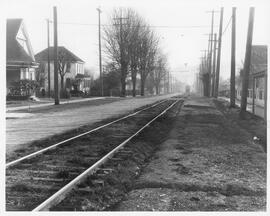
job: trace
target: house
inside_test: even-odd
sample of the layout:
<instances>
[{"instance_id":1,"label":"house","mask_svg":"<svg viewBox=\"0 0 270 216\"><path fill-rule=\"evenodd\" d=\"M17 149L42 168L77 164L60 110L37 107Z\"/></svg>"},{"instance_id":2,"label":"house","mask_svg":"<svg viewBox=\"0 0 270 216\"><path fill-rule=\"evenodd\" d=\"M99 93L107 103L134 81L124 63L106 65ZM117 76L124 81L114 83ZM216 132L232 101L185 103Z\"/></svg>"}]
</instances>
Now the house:
<instances>
[{"instance_id":1,"label":"house","mask_svg":"<svg viewBox=\"0 0 270 216\"><path fill-rule=\"evenodd\" d=\"M84 75L84 61L73 53L63 46L58 46L58 53L59 71L58 73L59 89L63 88L65 90L71 90L84 91L88 92L90 89L90 76ZM48 55L49 53L50 71L50 90L53 91L54 89L54 47L49 47L36 54L35 57L37 61L40 65L39 72L41 73L39 77L43 77L41 85L47 93L48 91Z\"/></svg>"},{"instance_id":2,"label":"house","mask_svg":"<svg viewBox=\"0 0 270 216\"><path fill-rule=\"evenodd\" d=\"M265 100L265 96L264 94L266 90L267 72L267 46L265 45L254 45L252 46L251 57L251 62L249 78L248 95L247 102L251 104L253 103L253 90L254 92L254 103L257 105L264 107ZM236 86L237 98L241 100L241 96L242 82L236 82ZM243 69L242 72L243 74ZM241 72L240 75L241 77Z\"/></svg>"},{"instance_id":3,"label":"house","mask_svg":"<svg viewBox=\"0 0 270 216\"><path fill-rule=\"evenodd\" d=\"M6 32L6 84L7 94L14 94L14 82L22 80L35 80L35 70L38 65L35 60L32 47L27 32L26 27L22 19L7 19ZM15 93L18 95L24 95L27 93L21 90Z\"/></svg>"}]
</instances>

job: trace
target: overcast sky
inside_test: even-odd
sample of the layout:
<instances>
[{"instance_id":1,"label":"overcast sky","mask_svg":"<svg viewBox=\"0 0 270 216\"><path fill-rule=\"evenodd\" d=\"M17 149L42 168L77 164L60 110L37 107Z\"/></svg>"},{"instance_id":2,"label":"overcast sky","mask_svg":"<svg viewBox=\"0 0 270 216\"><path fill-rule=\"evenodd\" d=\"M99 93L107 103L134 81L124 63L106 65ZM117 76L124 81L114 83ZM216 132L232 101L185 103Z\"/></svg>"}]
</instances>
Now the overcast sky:
<instances>
[{"instance_id":1,"label":"overcast sky","mask_svg":"<svg viewBox=\"0 0 270 216\"><path fill-rule=\"evenodd\" d=\"M98 13L96 8L100 6L102 11L101 17L102 24L106 24L109 15L115 7L130 7L138 11L155 30L161 38L161 45L164 51L168 56L171 71L178 80L191 83L194 79L193 75L197 70L202 54L201 50L207 49L208 45L208 36L204 34L210 33L211 14L206 12L213 9L218 11L222 5L224 8L224 15L223 32L231 16L233 6L237 6L236 17L236 69L242 66L242 62L244 58L247 29L249 6L255 6L255 16L253 40L253 44L268 44L270 36L269 32L270 8L268 1L256 1L242 0L236 1L200 0L196 1L188 0L179 1L165 0L138 0L134 1L120 0L99 1L79 0L74 1L68 0L48 0L44 1L34 0L8 0L6 3L6 18L23 18L35 53L39 52L47 47L47 31L45 18L53 19L53 6L57 6L59 27L58 32L59 36L58 40L59 44L64 46L86 62L86 66L92 68L98 75ZM223 35L221 63L221 77L228 78L230 74L230 63L231 23ZM219 13L215 13L214 33L218 33ZM51 44L53 44L52 35L51 33ZM77 23L76 25L66 23Z\"/></svg>"}]
</instances>

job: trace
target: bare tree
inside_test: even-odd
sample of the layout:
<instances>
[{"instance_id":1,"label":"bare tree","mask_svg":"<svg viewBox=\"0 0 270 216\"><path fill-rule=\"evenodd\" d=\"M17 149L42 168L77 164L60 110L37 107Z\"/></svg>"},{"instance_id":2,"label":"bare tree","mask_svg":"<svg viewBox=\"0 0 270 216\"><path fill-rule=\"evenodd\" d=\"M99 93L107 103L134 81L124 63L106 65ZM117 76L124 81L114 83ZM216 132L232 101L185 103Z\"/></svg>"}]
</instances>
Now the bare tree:
<instances>
[{"instance_id":1,"label":"bare tree","mask_svg":"<svg viewBox=\"0 0 270 216\"><path fill-rule=\"evenodd\" d=\"M130 34L129 42L130 41L128 48L129 56L129 65L131 74L132 84L132 94L134 98L136 95L136 90L137 76L139 69L139 54L140 40L140 36L142 33L142 27L144 24L144 22L140 16L134 12L135 13L131 14L130 19L129 19L131 23L132 29L132 34Z\"/></svg>"},{"instance_id":2,"label":"bare tree","mask_svg":"<svg viewBox=\"0 0 270 216\"><path fill-rule=\"evenodd\" d=\"M144 96L145 84L146 79L150 72L154 70L155 66L154 67L155 61L155 57L158 47L158 40L153 31L151 31L149 27L144 27L146 28L142 35L141 42L139 48L139 70L141 85L141 96Z\"/></svg>"},{"instance_id":3,"label":"bare tree","mask_svg":"<svg viewBox=\"0 0 270 216\"><path fill-rule=\"evenodd\" d=\"M58 55L58 71L60 76L61 84L61 92L65 91L64 90L64 78L66 74L66 73L70 71L70 67L71 61L69 57L69 55L68 55L63 51L65 50L59 50Z\"/></svg>"},{"instance_id":4,"label":"bare tree","mask_svg":"<svg viewBox=\"0 0 270 216\"><path fill-rule=\"evenodd\" d=\"M146 23L141 16L131 9L120 8L113 11L112 15L110 19L111 21L110 25L106 26L104 29L105 53L110 60L119 68L120 74L121 92L121 96L125 96L126 92L126 81L127 77L130 73L132 81L133 91L133 96L136 96L136 87L137 75L139 71L141 86L141 95L144 95L144 88L146 79L149 73L154 70L155 57L158 45L158 40L154 33Z\"/></svg>"},{"instance_id":5,"label":"bare tree","mask_svg":"<svg viewBox=\"0 0 270 216\"><path fill-rule=\"evenodd\" d=\"M155 66L155 68L152 73L154 86L155 86L156 94L160 94L160 90L162 79L163 81L166 77L168 73L167 59L165 55L160 52L158 56L157 55L157 60Z\"/></svg>"},{"instance_id":6,"label":"bare tree","mask_svg":"<svg viewBox=\"0 0 270 216\"><path fill-rule=\"evenodd\" d=\"M131 32L130 33L131 28L129 20L129 14L132 9L119 8L121 9L115 9L112 14L111 19L111 25L107 26L104 30L104 36L103 38L105 42L105 48L107 56L113 62L117 65L120 70L121 92L121 96L126 96L126 80L128 73L129 60L128 49L129 40Z\"/></svg>"}]
</instances>

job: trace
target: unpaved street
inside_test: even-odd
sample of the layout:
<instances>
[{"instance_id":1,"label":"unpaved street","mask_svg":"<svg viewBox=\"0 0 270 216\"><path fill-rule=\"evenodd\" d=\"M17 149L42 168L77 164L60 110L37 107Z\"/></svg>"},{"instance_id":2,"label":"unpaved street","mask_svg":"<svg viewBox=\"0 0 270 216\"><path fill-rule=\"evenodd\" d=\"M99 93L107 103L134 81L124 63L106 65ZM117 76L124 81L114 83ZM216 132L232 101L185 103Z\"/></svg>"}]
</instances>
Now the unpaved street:
<instances>
[{"instance_id":1,"label":"unpaved street","mask_svg":"<svg viewBox=\"0 0 270 216\"><path fill-rule=\"evenodd\" d=\"M60 107L51 108L47 110L42 109L28 113L26 110L26 116L21 118L7 119L6 122L6 151L8 154L22 145L33 141L43 139L53 135L62 133L67 130L74 129L86 124L91 124L116 115L122 115L137 108L154 102L169 97L168 95L164 95L160 96L139 98L129 98L122 100L109 101L111 102L106 104L91 105L92 102L78 103L66 109L65 106L70 106L65 104Z\"/></svg>"}]
</instances>

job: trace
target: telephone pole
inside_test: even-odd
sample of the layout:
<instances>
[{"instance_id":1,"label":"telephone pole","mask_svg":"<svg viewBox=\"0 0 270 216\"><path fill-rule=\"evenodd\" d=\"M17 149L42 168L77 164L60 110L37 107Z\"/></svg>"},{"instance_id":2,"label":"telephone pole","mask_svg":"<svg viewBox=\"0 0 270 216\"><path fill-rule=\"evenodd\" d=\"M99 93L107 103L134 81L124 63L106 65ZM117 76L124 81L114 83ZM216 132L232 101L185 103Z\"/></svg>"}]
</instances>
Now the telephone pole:
<instances>
[{"instance_id":1,"label":"telephone pole","mask_svg":"<svg viewBox=\"0 0 270 216\"><path fill-rule=\"evenodd\" d=\"M254 7L250 7L249 14L248 32L247 35L246 49L244 67L244 71L242 83L242 88L241 103L240 116L244 117L243 116L246 110L247 104L247 95L249 79L250 66L252 45L253 30L254 18Z\"/></svg>"},{"instance_id":2,"label":"telephone pole","mask_svg":"<svg viewBox=\"0 0 270 216\"><path fill-rule=\"evenodd\" d=\"M58 43L57 38L58 40L57 29L57 10L56 6L53 7L54 21L54 89L55 105L59 105L59 99L58 82Z\"/></svg>"},{"instance_id":3,"label":"telephone pole","mask_svg":"<svg viewBox=\"0 0 270 216\"><path fill-rule=\"evenodd\" d=\"M236 24L236 7L233 7L232 10L232 33L231 38L232 42L231 47L231 71L230 88L230 105L231 107L235 107L235 49L236 31L235 32Z\"/></svg>"},{"instance_id":4,"label":"telephone pole","mask_svg":"<svg viewBox=\"0 0 270 216\"><path fill-rule=\"evenodd\" d=\"M123 18L121 14L121 17L117 18L113 18L116 20L119 20L119 24L114 24L116 25L120 25L120 56L121 72L121 96L124 97L126 96L126 86L124 78L126 78L126 76L122 76L126 73L124 66L123 68L124 63L123 52L123 37L122 32L123 20L125 19L129 19L127 18Z\"/></svg>"},{"instance_id":5,"label":"telephone pole","mask_svg":"<svg viewBox=\"0 0 270 216\"><path fill-rule=\"evenodd\" d=\"M211 95L211 82L212 70L211 72L212 64L212 54L213 38L213 32L214 16L214 10L212 10L212 16L211 27L210 46L209 61L209 93L208 93L210 98Z\"/></svg>"},{"instance_id":6,"label":"telephone pole","mask_svg":"<svg viewBox=\"0 0 270 216\"><path fill-rule=\"evenodd\" d=\"M47 40L48 48L48 57L47 55L48 61L48 96L50 99L50 88L51 90L50 85L50 52L49 54L50 48L50 35L49 26L49 22L50 22L48 18L47 21L47 38L48 42Z\"/></svg>"},{"instance_id":7,"label":"telephone pole","mask_svg":"<svg viewBox=\"0 0 270 216\"><path fill-rule=\"evenodd\" d=\"M209 98L211 96L211 92L213 92L212 88L213 84L211 83L212 79L212 73L213 75L212 66L212 58L213 42L213 34L214 18L214 14L220 11L216 11L212 10L213 11L207 11L207 13L211 13L212 14L211 25L211 32L209 36L209 47L208 45L209 51L209 56L207 57L209 57L208 61L209 59L209 64L208 68L209 72L209 79L208 77L209 81L208 94Z\"/></svg>"},{"instance_id":8,"label":"telephone pole","mask_svg":"<svg viewBox=\"0 0 270 216\"><path fill-rule=\"evenodd\" d=\"M217 41L216 37L217 39L217 35L215 32L214 37L214 41L213 56L214 54L213 59L213 67L212 72L213 70L212 75L212 97L216 96L215 95L215 86L216 70L216 47Z\"/></svg>"},{"instance_id":9,"label":"telephone pole","mask_svg":"<svg viewBox=\"0 0 270 216\"><path fill-rule=\"evenodd\" d=\"M103 80L102 65L101 49L101 36L100 21L100 17L101 9L99 8L97 8L98 14L98 21L99 25L98 23L99 28L98 32L99 38L99 62L100 78L101 92L101 96L104 96L103 87Z\"/></svg>"},{"instance_id":10,"label":"telephone pole","mask_svg":"<svg viewBox=\"0 0 270 216\"><path fill-rule=\"evenodd\" d=\"M222 34L223 18L223 12L224 8L222 7L221 6L220 17L219 33L218 46L218 53L217 60L216 77L215 92L215 96L217 99L218 95L219 81L220 66L221 50Z\"/></svg>"},{"instance_id":11,"label":"telephone pole","mask_svg":"<svg viewBox=\"0 0 270 216\"><path fill-rule=\"evenodd\" d=\"M209 64L208 57L207 57L208 55L207 50L202 50L200 51L204 52L204 56L202 58L202 78L203 90L203 94L204 96L208 96L208 87L209 89L208 83L209 79L208 76L209 68L208 70Z\"/></svg>"},{"instance_id":12,"label":"telephone pole","mask_svg":"<svg viewBox=\"0 0 270 216\"><path fill-rule=\"evenodd\" d=\"M207 76L206 81L207 90L206 91L206 96L210 97L211 87L211 61L210 55L211 51L211 34L209 34L208 45L208 51L206 59L207 57L207 73L205 75Z\"/></svg>"}]
</instances>

